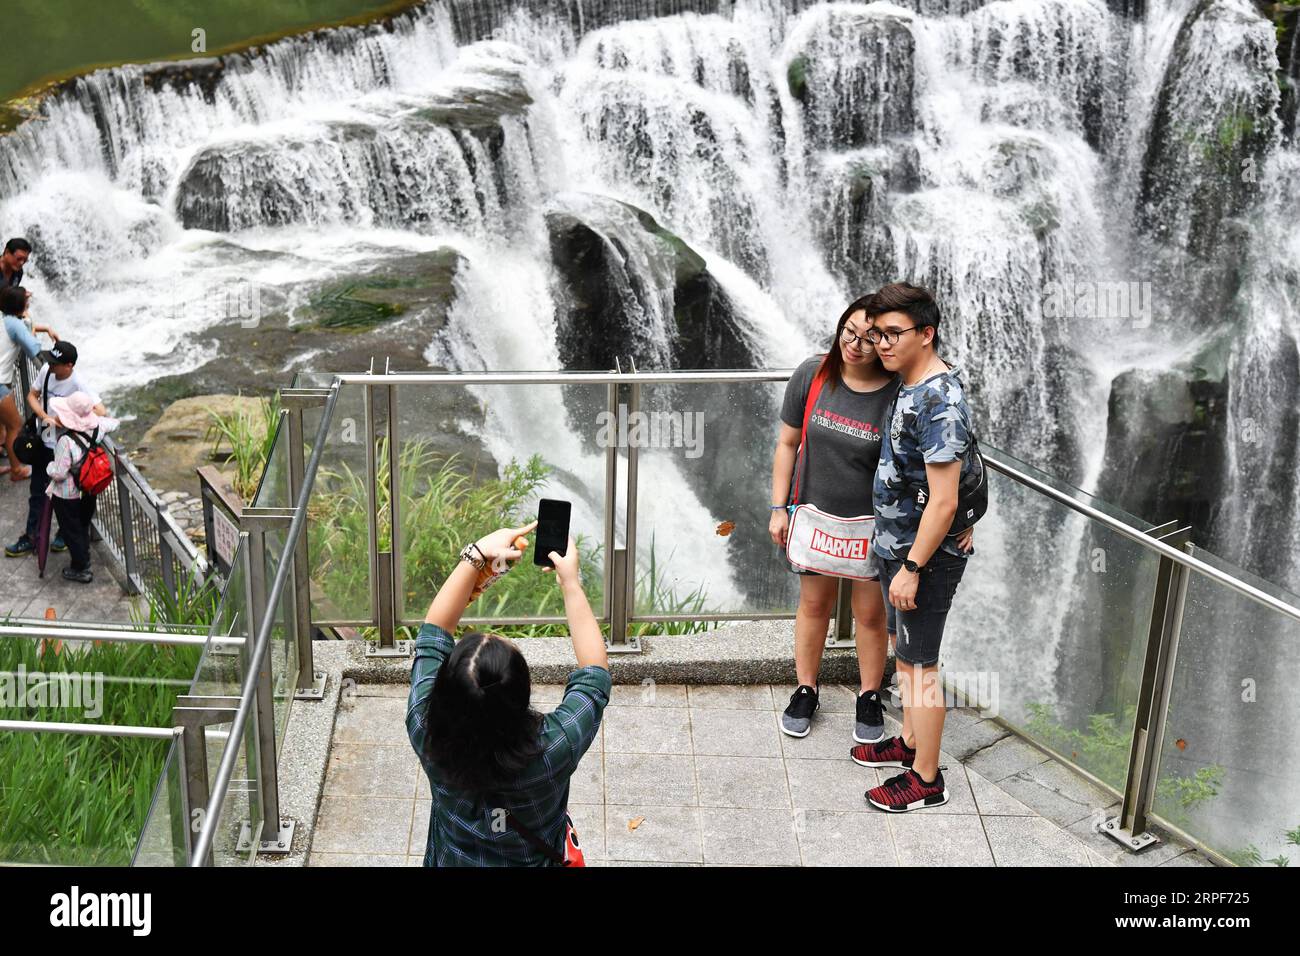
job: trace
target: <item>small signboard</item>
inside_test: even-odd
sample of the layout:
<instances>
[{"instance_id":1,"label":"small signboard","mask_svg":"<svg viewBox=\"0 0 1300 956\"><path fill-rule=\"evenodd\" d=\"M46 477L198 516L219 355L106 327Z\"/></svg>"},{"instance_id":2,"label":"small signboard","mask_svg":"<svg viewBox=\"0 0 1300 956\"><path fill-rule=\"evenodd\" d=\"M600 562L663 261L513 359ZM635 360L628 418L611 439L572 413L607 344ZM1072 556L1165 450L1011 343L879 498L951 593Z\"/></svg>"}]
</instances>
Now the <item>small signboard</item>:
<instances>
[{"instance_id":1,"label":"small signboard","mask_svg":"<svg viewBox=\"0 0 1300 956\"><path fill-rule=\"evenodd\" d=\"M225 478L213 466L204 466L197 469L200 485L203 509L205 538L209 562L222 577L228 577L233 566L240 535L240 521L243 503Z\"/></svg>"}]
</instances>

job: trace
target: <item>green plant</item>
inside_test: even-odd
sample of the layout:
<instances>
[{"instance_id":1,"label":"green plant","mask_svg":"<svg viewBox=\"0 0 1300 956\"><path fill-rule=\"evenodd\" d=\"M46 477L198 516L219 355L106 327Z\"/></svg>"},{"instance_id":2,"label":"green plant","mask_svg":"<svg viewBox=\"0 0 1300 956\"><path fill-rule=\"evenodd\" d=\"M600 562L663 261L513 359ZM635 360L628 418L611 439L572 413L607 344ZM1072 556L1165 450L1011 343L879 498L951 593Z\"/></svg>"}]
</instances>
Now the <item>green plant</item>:
<instances>
[{"instance_id":1,"label":"green plant","mask_svg":"<svg viewBox=\"0 0 1300 956\"><path fill-rule=\"evenodd\" d=\"M1263 860L1261 852L1253 843L1234 853L1229 853L1228 857L1238 866L1259 866L1266 862L1278 867L1290 867L1290 858L1281 854L1267 861ZM1300 826L1285 833L1286 842L1295 846L1300 846Z\"/></svg>"},{"instance_id":2,"label":"green plant","mask_svg":"<svg viewBox=\"0 0 1300 956\"><path fill-rule=\"evenodd\" d=\"M211 412L212 422L204 439L212 442L212 457L224 464L235 464L235 473L232 483L236 491L244 501L251 501L256 491L265 465L271 454L280 415L280 402L278 393L270 399L264 399L259 402L260 417L241 408L226 414ZM223 452L223 446L229 447L229 451Z\"/></svg>"},{"instance_id":3,"label":"green plant","mask_svg":"<svg viewBox=\"0 0 1300 956\"><path fill-rule=\"evenodd\" d=\"M1 733L0 738L0 862L76 865L128 865L141 833L170 742L133 738L42 733ZM170 727L175 697L189 688L199 658L199 648L137 644L8 639L0 642L0 672L6 693L0 703L0 719ZM77 675L78 698L55 696L72 679L63 675Z\"/></svg>"},{"instance_id":4,"label":"green plant","mask_svg":"<svg viewBox=\"0 0 1300 956\"><path fill-rule=\"evenodd\" d=\"M525 507L545 484L551 470L538 456L506 465L502 477L481 479L473 470L465 471L458 456L433 453L426 441L404 443L398 458L404 603L406 614L420 614L436 589L456 565L463 544L499 527L525 525L531 518ZM344 465L320 471L309 515L309 545L315 591L331 616L365 616L369 603L369 570L364 549L369 529L365 476ZM467 609L467 617L564 616L563 601L552 577L533 565L529 554ZM638 577L637 593L649 596L648 605L659 613L704 613L705 598L702 586L683 597L665 582L652 538L649 565ZM603 603L601 548L576 535L586 592L594 607ZM381 551L391 547L391 510L388 486L381 482L376 494L376 523ZM564 623L494 626L494 632L513 638L568 635ZM637 624L631 633L692 633L707 628L701 621L676 624ZM380 460L386 459L387 446L382 439L377 450Z\"/></svg>"},{"instance_id":5,"label":"green plant","mask_svg":"<svg viewBox=\"0 0 1300 956\"><path fill-rule=\"evenodd\" d=\"M1026 708L1030 716L1025 728L1031 736L1075 762L1112 786L1123 787L1131 745L1131 728L1135 725L1136 706L1128 706L1121 721L1113 714L1092 714L1088 719L1086 731L1065 727L1058 722L1052 708L1046 704L1028 703ZM1217 765L1199 768L1192 777L1163 777L1157 783L1155 799L1170 808L1173 822L1182 825L1191 811L1219 794L1225 770Z\"/></svg>"},{"instance_id":6,"label":"green plant","mask_svg":"<svg viewBox=\"0 0 1300 956\"><path fill-rule=\"evenodd\" d=\"M145 589L146 604L143 608L136 604L131 607L132 622L141 630L152 629L159 626L185 627L206 632L216 615L221 595L215 581L210 577L200 581L190 575L181 573L176 577L174 595L160 580Z\"/></svg>"}]
</instances>

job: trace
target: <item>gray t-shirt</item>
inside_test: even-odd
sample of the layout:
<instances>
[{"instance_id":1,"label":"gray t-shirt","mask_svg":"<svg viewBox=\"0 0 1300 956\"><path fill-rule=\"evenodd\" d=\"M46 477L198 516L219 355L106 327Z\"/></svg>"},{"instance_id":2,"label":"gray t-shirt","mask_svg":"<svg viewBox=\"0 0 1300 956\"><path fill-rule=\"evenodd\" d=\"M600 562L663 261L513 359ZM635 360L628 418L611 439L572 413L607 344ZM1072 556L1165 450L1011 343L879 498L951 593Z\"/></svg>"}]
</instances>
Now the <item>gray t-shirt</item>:
<instances>
[{"instance_id":1,"label":"gray t-shirt","mask_svg":"<svg viewBox=\"0 0 1300 956\"><path fill-rule=\"evenodd\" d=\"M887 414L899 387L899 380L895 378L874 391L862 392L852 390L841 380L832 391L825 382L808 423L807 449L801 449L796 461L795 474L801 474L798 503L812 503L822 510L843 517L873 515L872 487L881 449L881 438ZM798 430L802 428L807 396L823 356L815 356L804 361L795 371L788 382L781 411L782 421ZM794 483L792 479L790 496L793 501Z\"/></svg>"}]
</instances>

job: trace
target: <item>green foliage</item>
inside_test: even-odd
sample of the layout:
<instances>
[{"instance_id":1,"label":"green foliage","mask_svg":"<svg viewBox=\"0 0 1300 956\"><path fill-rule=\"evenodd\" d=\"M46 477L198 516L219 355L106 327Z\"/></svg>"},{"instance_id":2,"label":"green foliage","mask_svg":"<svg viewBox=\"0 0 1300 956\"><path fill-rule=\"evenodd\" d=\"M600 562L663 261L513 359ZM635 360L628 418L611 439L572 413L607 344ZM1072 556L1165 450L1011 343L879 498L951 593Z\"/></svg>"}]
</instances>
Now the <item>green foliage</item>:
<instances>
[{"instance_id":1,"label":"green foliage","mask_svg":"<svg viewBox=\"0 0 1300 956\"><path fill-rule=\"evenodd\" d=\"M222 594L212 577L199 581L186 574L180 574L176 580L176 593L172 594L159 580L156 586L145 588L146 607L131 605L131 618L136 627L142 630L154 629L161 626L186 628L205 633L216 616Z\"/></svg>"},{"instance_id":2,"label":"green foliage","mask_svg":"<svg viewBox=\"0 0 1300 956\"><path fill-rule=\"evenodd\" d=\"M0 733L0 861L73 865L128 865L145 821L170 743L146 739L56 734ZM67 700L52 700L49 690L33 694L29 680L22 700L12 693L3 701L14 706L0 707L0 719L95 723L119 725L169 727L175 697L188 689L198 663L199 648L139 644L71 642L8 639L0 642L0 671L12 678L13 673L76 674L102 678L93 709L84 706L92 697L83 696L79 706L50 706Z\"/></svg>"},{"instance_id":3,"label":"green foliage","mask_svg":"<svg viewBox=\"0 0 1300 956\"><path fill-rule=\"evenodd\" d=\"M425 441L404 443L398 461L405 611L417 617L455 566L463 545L499 528L525 525L533 518L527 506L544 486L551 470L538 456L506 465L502 478L484 478L464 469L457 455L444 456L433 452ZM328 616L362 616L369 603L367 496L365 474L344 466L319 471L308 522L314 593L329 606ZM563 600L553 576L534 565L529 553L466 609L466 617L564 616ZM701 587L682 597L665 581L652 538L649 565L638 576L637 589L654 613L705 613L705 594ZM601 547L576 535L584 588L594 608L603 602ZM567 624L532 624L495 626L492 631L512 638L568 636ZM381 551L391 547L391 512L388 486L382 481L376 493L377 523ZM638 624L631 633L692 633L707 629L701 622L677 624ZM387 447L382 439L377 452L380 460L386 459Z\"/></svg>"},{"instance_id":4,"label":"green foliage","mask_svg":"<svg viewBox=\"0 0 1300 956\"><path fill-rule=\"evenodd\" d=\"M787 70L787 81L790 92L797 99L802 101L807 93L807 73L810 61L806 55L800 54L791 61Z\"/></svg>"},{"instance_id":5,"label":"green foliage","mask_svg":"<svg viewBox=\"0 0 1300 956\"><path fill-rule=\"evenodd\" d=\"M1086 731L1063 727L1049 705L1030 703L1026 705L1030 717L1025 728L1030 735L1111 785L1121 789L1124 785L1136 713L1136 706L1126 708L1123 719L1118 721L1114 714L1094 714L1089 717ZM1174 823L1183 826L1189 813L1218 794L1224 775L1224 768L1218 766L1200 767L1192 777L1164 777L1157 782L1156 800L1173 808L1170 814Z\"/></svg>"},{"instance_id":6,"label":"green foliage","mask_svg":"<svg viewBox=\"0 0 1300 956\"><path fill-rule=\"evenodd\" d=\"M246 502L251 501L257 489L264 465L271 455L280 416L280 402L278 393L269 400L263 399L260 403L260 417L242 409L226 414L210 413L213 421L204 439L212 442L212 457L224 464L235 464L235 475L232 483L236 492ZM223 453L223 446L230 450Z\"/></svg>"}]
</instances>

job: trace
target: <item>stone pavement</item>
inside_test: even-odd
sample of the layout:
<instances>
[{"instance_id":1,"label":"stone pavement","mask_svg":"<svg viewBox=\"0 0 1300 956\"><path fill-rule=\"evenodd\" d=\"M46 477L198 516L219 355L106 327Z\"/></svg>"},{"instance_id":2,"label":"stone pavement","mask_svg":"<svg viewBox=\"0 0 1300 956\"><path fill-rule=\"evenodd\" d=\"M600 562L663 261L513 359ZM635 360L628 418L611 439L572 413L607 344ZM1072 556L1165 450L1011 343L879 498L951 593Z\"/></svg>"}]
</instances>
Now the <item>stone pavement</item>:
<instances>
[{"instance_id":1,"label":"stone pavement","mask_svg":"<svg viewBox=\"0 0 1300 956\"><path fill-rule=\"evenodd\" d=\"M1170 840L1134 856L1092 828L1096 817L1117 811L1113 797L973 710L950 710L942 756L951 801L938 808L890 816L865 803L863 792L898 771L863 768L849 760L855 691L842 685L823 685L822 704L809 737L793 739L778 731L778 716L794 688L770 685L646 686L616 684L597 739L571 782L570 812L591 865L869 865L1094 866L1213 865L1196 851ZM404 733L406 685L361 684L341 699L308 864L315 866L419 866L424 851L430 803L428 783ZM546 685L534 688L534 705L546 710L558 703L563 687ZM887 716L887 732L897 732L897 720Z\"/></svg>"},{"instance_id":2,"label":"stone pavement","mask_svg":"<svg viewBox=\"0 0 1300 956\"><path fill-rule=\"evenodd\" d=\"M85 623L110 622L129 622L132 599L124 593L109 567L108 558L95 546L92 562L95 580L87 585L66 581L60 573L70 563L67 553L50 553L44 578L39 577L36 558L33 554L22 558L6 558L0 552L0 621L7 617L44 618L51 607L57 620ZM14 542L22 532L26 522L28 487L27 481L14 483L6 475L0 475L0 546Z\"/></svg>"}]
</instances>

